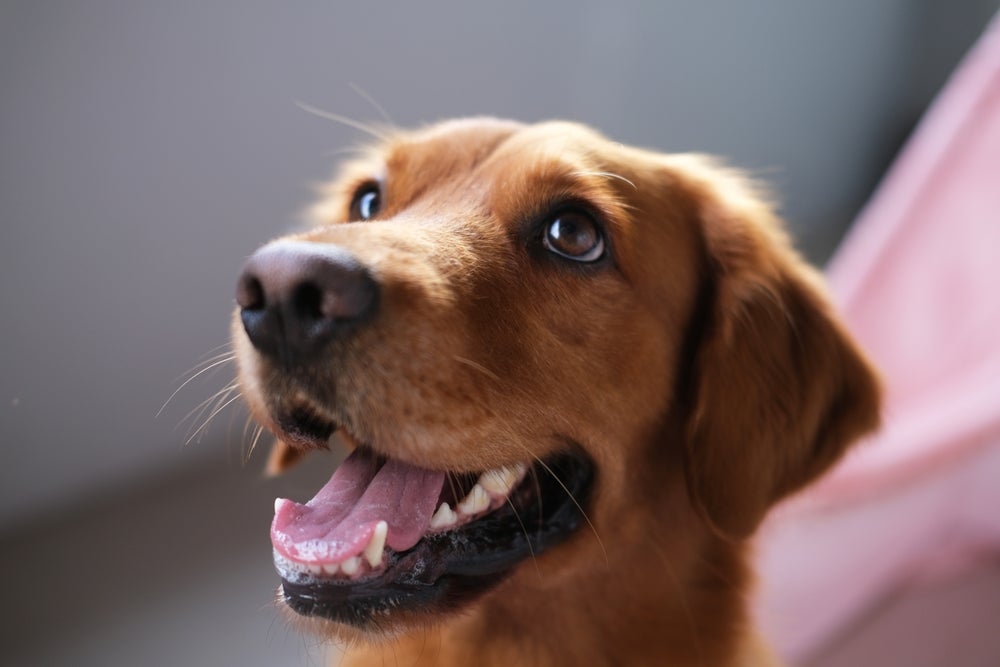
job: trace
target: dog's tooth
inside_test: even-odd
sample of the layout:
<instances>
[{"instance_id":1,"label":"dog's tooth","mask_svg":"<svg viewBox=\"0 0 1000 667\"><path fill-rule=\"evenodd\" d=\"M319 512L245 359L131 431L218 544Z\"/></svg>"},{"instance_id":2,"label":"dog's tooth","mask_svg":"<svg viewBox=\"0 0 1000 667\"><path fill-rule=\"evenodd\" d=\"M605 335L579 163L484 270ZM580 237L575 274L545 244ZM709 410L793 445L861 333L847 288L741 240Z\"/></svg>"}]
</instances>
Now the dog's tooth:
<instances>
[{"instance_id":1,"label":"dog's tooth","mask_svg":"<svg viewBox=\"0 0 1000 667\"><path fill-rule=\"evenodd\" d=\"M339 570L339 565L335 563L331 563L323 565L323 572L328 575L335 575Z\"/></svg>"},{"instance_id":2,"label":"dog's tooth","mask_svg":"<svg viewBox=\"0 0 1000 667\"><path fill-rule=\"evenodd\" d=\"M486 491L477 482L464 499L458 504L458 511L467 516L476 514L486 509L490 503L490 498Z\"/></svg>"},{"instance_id":3,"label":"dog's tooth","mask_svg":"<svg viewBox=\"0 0 1000 667\"><path fill-rule=\"evenodd\" d=\"M510 471L505 467L489 470L481 474L477 483L486 491L494 495L506 495L514 481L510 477Z\"/></svg>"},{"instance_id":4,"label":"dog's tooth","mask_svg":"<svg viewBox=\"0 0 1000 667\"><path fill-rule=\"evenodd\" d=\"M387 522L383 521L379 521L376 525L370 541L364 552L364 557L373 568L377 567L381 564L383 551L385 545L387 533Z\"/></svg>"},{"instance_id":5,"label":"dog's tooth","mask_svg":"<svg viewBox=\"0 0 1000 667\"><path fill-rule=\"evenodd\" d=\"M523 464L516 464L509 467L506 466L489 470L483 473L478 480L478 484L491 494L496 495L506 496L520 478L526 469Z\"/></svg>"},{"instance_id":6,"label":"dog's tooth","mask_svg":"<svg viewBox=\"0 0 1000 667\"><path fill-rule=\"evenodd\" d=\"M315 575L319 575L323 573L323 566L319 564L304 564L307 569L311 573Z\"/></svg>"},{"instance_id":7,"label":"dog's tooth","mask_svg":"<svg viewBox=\"0 0 1000 667\"><path fill-rule=\"evenodd\" d=\"M454 525L457 519L457 514L453 511L448 503L444 501L430 520L430 527L434 529L442 528L446 528Z\"/></svg>"},{"instance_id":8,"label":"dog's tooth","mask_svg":"<svg viewBox=\"0 0 1000 667\"><path fill-rule=\"evenodd\" d=\"M291 502L289 499L277 497L274 502L274 511L276 515L283 506Z\"/></svg>"},{"instance_id":9,"label":"dog's tooth","mask_svg":"<svg viewBox=\"0 0 1000 667\"><path fill-rule=\"evenodd\" d=\"M357 573L360 567L361 560L359 556L354 556L344 561L341 565L341 569L346 575L351 576Z\"/></svg>"}]
</instances>

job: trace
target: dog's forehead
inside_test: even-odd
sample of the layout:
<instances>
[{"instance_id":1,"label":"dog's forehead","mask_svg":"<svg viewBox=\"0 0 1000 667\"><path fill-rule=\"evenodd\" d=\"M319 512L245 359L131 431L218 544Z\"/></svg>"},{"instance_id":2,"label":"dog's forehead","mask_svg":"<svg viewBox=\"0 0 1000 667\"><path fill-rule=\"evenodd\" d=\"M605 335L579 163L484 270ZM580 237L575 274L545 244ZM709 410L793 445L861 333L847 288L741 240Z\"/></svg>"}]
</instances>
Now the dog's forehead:
<instances>
[{"instance_id":1,"label":"dog's forehead","mask_svg":"<svg viewBox=\"0 0 1000 667\"><path fill-rule=\"evenodd\" d=\"M381 160L388 174L398 176L404 174L428 180L462 176L475 171L508 169L514 166L563 164L578 168L600 169L617 164L628 149L607 139L592 129L571 122L553 121L530 125L491 118L474 118L448 121L419 130L397 135L381 147Z\"/></svg>"},{"instance_id":2,"label":"dog's forehead","mask_svg":"<svg viewBox=\"0 0 1000 667\"><path fill-rule=\"evenodd\" d=\"M382 147L382 158L387 172L395 176L408 175L426 180L442 179L461 175L469 172L484 161L504 142L524 127L518 123L489 118L475 118L449 121L419 130L395 136Z\"/></svg>"},{"instance_id":3,"label":"dog's forehead","mask_svg":"<svg viewBox=\"0 0 1000 667\"><path fill-rule=\"evenodd\" d=\"M562 197L590 202L599 209L623 198L635 199L638 181L645 179L650 166L649 154L612 142L588 127L566 121L554 121L529 125L487 118L450 121L396 137L382 147L377 172L386 182L397 203L412 202L422 195L433 191L437 197L473 197L497 212L517 210L535 195L539 199Z\"/></svg>"}]
</instances>

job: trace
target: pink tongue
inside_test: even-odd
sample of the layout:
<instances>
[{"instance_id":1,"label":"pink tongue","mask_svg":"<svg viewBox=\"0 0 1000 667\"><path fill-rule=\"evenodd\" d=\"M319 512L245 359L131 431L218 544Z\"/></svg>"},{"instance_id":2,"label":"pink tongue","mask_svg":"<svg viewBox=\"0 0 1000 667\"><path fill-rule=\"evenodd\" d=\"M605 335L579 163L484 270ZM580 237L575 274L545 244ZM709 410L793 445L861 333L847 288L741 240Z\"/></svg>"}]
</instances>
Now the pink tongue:
<instances>
[{"instance_id":1,"label":"pink tongue","mask_svg":"<svg viewBox=\"0 0 1000 667\"><path fill-rule=\"evenodd\" d=\"M337 469L327 484L305 505L287 501L278 501L271 529L273 548L286 557L299 562L314 564L339 563L362 552L367 545L378 522L385 521L388 525L386 544L396 551L407 550L417 543L428 527L444 482L444 473L428 470L391 460L378 469L378 463L370 454L356 449Z\"/></svg>"}]
</instances>

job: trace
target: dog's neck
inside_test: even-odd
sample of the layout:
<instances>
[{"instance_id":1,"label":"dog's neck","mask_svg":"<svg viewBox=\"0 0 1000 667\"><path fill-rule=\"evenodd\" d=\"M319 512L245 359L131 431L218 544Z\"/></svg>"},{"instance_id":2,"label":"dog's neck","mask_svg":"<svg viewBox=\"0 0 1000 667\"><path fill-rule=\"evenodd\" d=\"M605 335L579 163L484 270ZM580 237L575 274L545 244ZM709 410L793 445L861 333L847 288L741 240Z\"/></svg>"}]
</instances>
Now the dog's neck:
<instances>
[{"instance_id":1,"label":"dog's neck","mask_svg":"<svg viewBox=\"0 0 1000 667\"><path fill-rule=\"evenodd\" d=\"M651 534L642 543L576 545L589 552L582 557L591 567L571 572L558 572L558 562L549 567L528 565L490 594L471 611L425 629L416 630L389 644L350 650L343 666L396 664L445 666L456 665L496 666L607 665L772 665L769 653L754 633L743 596L749 575L742 546L724 542L705 529L700 543L677 544L670 534ZM633 576L615 576L628 570L652 574L641 581ZM676 535L692 535L679 529Z\"/></svg>"}]
</instances>

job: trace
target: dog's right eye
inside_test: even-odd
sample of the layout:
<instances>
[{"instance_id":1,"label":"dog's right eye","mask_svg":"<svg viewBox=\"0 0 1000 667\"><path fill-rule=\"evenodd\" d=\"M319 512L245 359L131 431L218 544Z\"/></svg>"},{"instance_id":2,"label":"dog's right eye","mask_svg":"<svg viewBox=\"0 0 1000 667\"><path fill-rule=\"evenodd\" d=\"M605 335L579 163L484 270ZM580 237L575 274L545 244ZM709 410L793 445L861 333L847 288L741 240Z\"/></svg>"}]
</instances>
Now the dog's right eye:
<instances>
[{"instance_id":1,"label":"dog's right eye","mask_svg":"<svg viewBox=\"0 0 1000 667\"><path fill-rule=\"evenodd\" d=\"M355 194L351 204L350 215L351 220L368 220L377 215L381 207L381 193L378 184L372 183L368 183L359 188Z\"/></svg>"}]
</instances>

